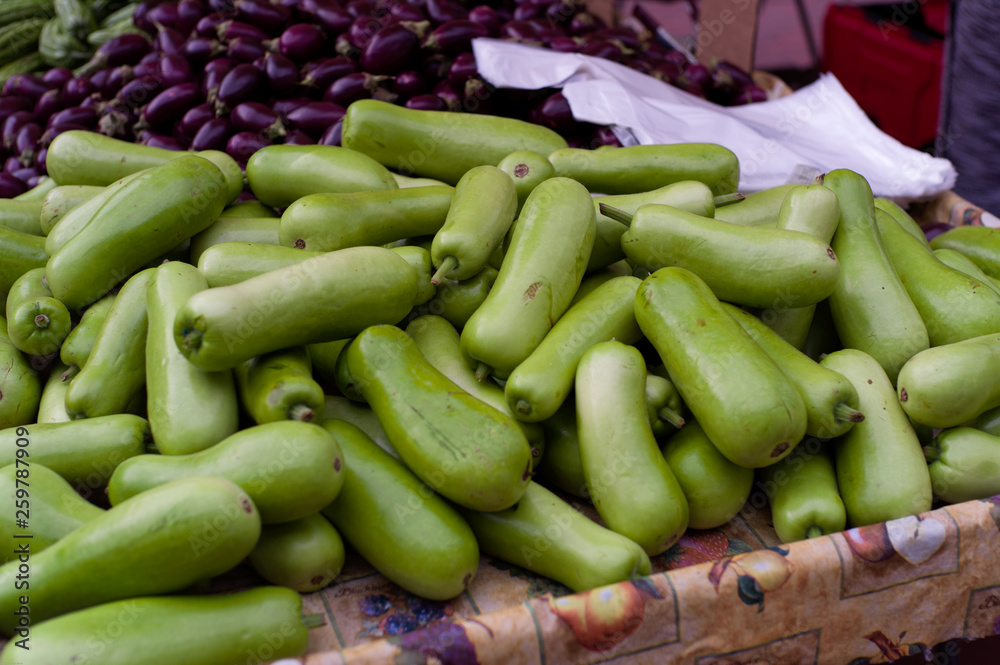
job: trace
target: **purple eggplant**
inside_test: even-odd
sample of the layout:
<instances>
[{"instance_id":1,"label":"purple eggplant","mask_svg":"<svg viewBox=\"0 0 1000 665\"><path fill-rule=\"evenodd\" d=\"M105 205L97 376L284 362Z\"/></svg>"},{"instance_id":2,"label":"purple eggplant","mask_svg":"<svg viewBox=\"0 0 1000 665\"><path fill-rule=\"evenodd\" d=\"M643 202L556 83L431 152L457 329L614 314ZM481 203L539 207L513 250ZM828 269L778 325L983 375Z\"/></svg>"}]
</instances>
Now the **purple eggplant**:
<instances>
[{"instance_id":1,"label":"purple eggplant","mask_svg":"<svg viewBox=\"0 0 1000 665\"><path fill-rule=\"evenodd\" d=\"M729 98L728 105L733 106L766 101L768 100L767 92L758 86L752 83L743 87Z\"/></svg>"},{"instance_id":2,"label":"purple eggplant","mask_svg":"<svg viewBox=\"0 0 1000 665\"><path fill-rule=\"evenodd\" d=\"M435 82L446 77L453 60L439 53L438 53L425 57L420 63L417 69L428 81Z\"/></svg>"},{"instance_id":3,"label":"purple eggplant","mask_svg":"<svg viewBox=\"0 0 1000 665\"><path fill-rule=\"evenodd\" d=\"M538 37L543 45L548 45L554 40L563 38L567 36L564 30L558 26L546 26L538 30Z\"/></svg>"},{"instance_id":4,"label":"purple eggplant","mask_svg":"<svg viewBox=\"0 0 1000 665\"><path fill-rule=\"evenodd\" d=\"M315 23L325 30L331 35L339 35L347 31L355 20L347 11L338 6L324 6L317 9L314 16Z\"/></svg>"},{"instance_id":5,"label":"purple eggplant","mask_svg":"<svg viewBox=\"0 0 1000 665\"><path fill-rule=\"evenodd\" d=\"M435 94L422 94L409 98L404 105L407 108L418 110L424 110L445 111L449 110L449 105L439 96Z\"/></svg>"},{"instance_id":6,"label":"purple eggplant","mask_svg":"<svg viewBox=\"0 0 1000 665\"><path fill-rule=\"evenodd\" d=\"M538 124L542 124L558 132L567 130L573 127L576 122L571 111L569 104L564 95L560 92L556 92L548 97L539 105L537 114Z\"/></svg>"},{"instance_id":7,"label":"purple eggplant","mask_svg":"<svg viewBox=\"0 0 1000 665\"><path fill-rule=\"evenodd\" d=\"M460 3L449 0L427 0L426 5L427 13L431 20L442 24L454 20L466 19L468 16L468 9Z\"/></svg>"},{"instance_id":8,"label":"purple eggplant","mask_svg":"<svg viewBox=\"0 0 1000 665\"><path fill-rule=\"evenodd\" d=\"M631 69L648 75L652 75L654 71L654 65L644 60L633 57L628 57L623 60L622 63Z\"/></svg>"},{"instance_id":9,"label":"purple eggplant","mask_svg":"<svg viewBox=\"0 0 1000 665\"><path fill-rule=\"evenodd\" d=\"M369 0L351 0L345 4L345 8L348 12L350 14L356 18L362 16L375 14L375 5Z\"/></svg>"},{"instance_id":10,"label":"purple eggplant","mask_svg":"<svg viewBox=\"0 0 1000 665\"><path fill-rule=\"evenodd\" d=\"M177 29L179 15L177 2L172 1L162 2L151 8L146 15L146 20L155 25L168 27L172 29Z\"/></svg>"},{"instance_id":11,"label":"purple eggplant","mask_svg":"<svg viewBox=\"0 0 1000 665\"><path fill-rule=\"evenodd\" d=\"M35 102L52 87L47 84L39 77L32 74L14 74L4 83L2 91L4 96L12 95L25 97Z\"/></svg>"},{"instance_id":12,"label":"purple eggplant","mask_svg":"<svg viewBox=\"0 0 1000 665\"><path fill-rule=\"evenodd\" d=\"M418 55L421 47L420 40L416 34L402 24L394 24L382 28L374 34L362 50L360 62L363 69L373 74L390 75L396 74L404 70Z\"/></svg>"},{"instance_id":13,"label":"purple eggplant","mask_svg":"<svg viewBox=\"0 0 1000 665\"><path fill-rule=\"evenodd\" d=\"M283 143L286 145L312 145L316 143L315 139L304 132L300 130L290 130L285 135Z\"/></svg>"},{"instance_id":14,"label":"purple eggplant","mask_svg":"<svg viewBox=\"0 0 1000 665\"><path fill-rule=\"evenodd\" d=\"M153 40L153 48L155 52L162 54L177 54L182 52L186 40L185 36L177 30L166 26L159 26L157 33Z\"/></svg>"},{"instance_id":15,"label":"purple eggplant","mask_svg":"<svg viewBox=\"0 0 1000 665\"><path fill-rule=\"evenodd\" d=\"M62 88L66 83L74 77L73 73L70 69L63 67L55 67L45 72L42 76L42 80L47 86Z\"/></svg>"},{"instance_id":16,"label":"purple eggplant","mask_svg":"<svg viewBox=\"0 0 1000 665\"><path fill-rule=\"evenodd\" d=\"M115 98L114 103L130 109L138 109L144 106L157 96L163 89L157 76L151 75L135 79L122 87Z\"/></svg>"},{"instance_id":17,"label":"purple eggplant","mask_svg":"<svg viewBox=\"0 0 1000 665\"><path fill-rule=\"evenodd\" d=\"M14 177L20 180L30 187L28 184L33 178L37 178L41 174L36 166L34 166L35 157L33 155L29 166L23 167L11 173Z\"/></svg>"},{"instance_id":18,"label":"purple eggplant","mask_svg":"<svg viewBox=\"0 0 1000 665\"><path fill-rule=\"evenodd\" d=\"M34 167L41 173L46 173L47 151L47 147L43 147L36 152ZM33 186L30 181L29 182L29 187Z\"/></svg>"},{"instance_id":19,"label":"purple eggplant","mask_svg":"<svg viewBox=\"0 0 1000 665\"><path fill-rule=\"evenodd\" d=\"M133 66L133 74L135 78L143 76L157 74L159 66L159 59L163 56L157 52L152 52L142 58L137 64Z\"/></svg>"},{"instance_id":20,"label":"purple eggplant","mask_svg":"<svg viewBox=\"0 0 1000 665\"><path fill-rule=\"evenodd\" d=\"M329 127L320 138L318 142L320 145L333 146L337 147L341 146L342 128L343 120L341 119Z\"/></svg>"},{"instance_id":21,"label":"purple eggplant","mask_svg":"<svg viewBox=\"0 0 1000 665\"><path fill-rule=\"evenodd\" d=\"M65 83L62 89L64 103L71 105L77 105L90 95L98 90L87 77L78 77L70 80ZM1 118L3 113L0 113Z\"/></svg>"},{"instance_id":22,"label":"purple eggplant","mask_svg":"<svg viewBox=\"0 0 1000 665\"><path fill-rule=\"evenodd\" d=\"M60 123L47 128L42 134L38 141L38 147L43 148L48 146L59 135L67 131L77 130L88 131L93 131L93 127L86 127L82 125L71 123ZM35 161L37 162L37 156Z\"/></svg>"},{"instance_id":23,"label":"purple eggplant","mask_svg":"<svg viewBox=\"0 0 1000 665\"><path fill-rule=\"evenodd\" d=\"M428 49L450 54L456 54L471 50L471 40L478 37L485 37L489 35L488 30L480 24L464 19L458 19L444 23L433 30L424 41L423 46Z\"/></svg>"},{"instance_id":24,"label":"purple eggplant","mask_svg":"<svg viewBox=\"0 0 1000 665\"><path fill-rule=\"evenodd\" d=\"M689 63L685 66L681 78L681 82L689 84L691 88L695 88L700 89L705 95L712 88L712 76L711 72L704 64L697 63Z\"/></svg>"},{"instance_id":25,"label":"purple eggplant","mask_svg":"<svg viewBox=\"0 0 1000 665\"><path fill-rule=\"evenodd\" d=\"M429 18L425 10L418 6L413 4L402 2L397 2L392 4L389 10L391 18L391 22L405 21L410 22L418 22L428 20Z\"/></svg>"},{"instance_id":26,"label":"purple eggplant","mask_svg":"<svg viewBox=\"0 0 1000 665\"><path fill-rule=\"evenodd\" d=\"M514 20L519 20L526 21L544 16L546 11L547 6L537 3L523 2L516 5L512 15Z\"/></svg>"},{"instance_id":27,"label":"purple eggplant","mask_svg":"<svg viewBox=\"0 0 1000 665\"><path fill-rule=\"evenodd\" d=\"M219 27L222 23L232 19L235 13L210 13L201 18L198 22L194 30L194 35L199 37L218 38Z\"/></svg>"},{"instance_id":28,"label":"purple eggplant","mask_svg":"<svg viewBox=\"0 0 1000 665\"><path fill-rule=\"evenodd\" d=\"M319 137L334 123L343 118L345 111L344 107L335 103L320 101L304 105L289 113L286 117L289 127L303 131L314 137Z\"/></svg>"},{"instance_id":29,"label":"purple eggplant","mask_svg":"<svg viewBox=\"0 0 1000 665\"><path fill-rule=\"evenodd\" d=\"M292 12L290 8L264 0L238 0L235 4L237 15L240 20L257 27L271 34L277 34L282 26L288 25L292 18Z\"/></svg>"},{"instance_id":30,"label":"purple eggplant","mask_svg":"<svg viewBox=\"0 0 1000 665\"><path fill-rule=\"evenodd\" d=\"M371 75L365 71L346 75L333 82L323 95L323 102L332 102L346 108L351 103L360 99L373 98L377 90L381 89L379 85L387 77Z\"/></svg>"},{"instance_id":31,"label":"purple eggplant","mask_svg":"<svg viewBox=\"0 0 1000 665\"><path fill-rule=\"evenodd\" d=\"M948 224L944 222L932 222L922 225L921 227L927 240L930 241L939 235L953 228Z\"/></svg>"},{"instance_id":32,"label":"purple eggplant","mask_svg":"<svg viewBox=\"0 0 1000 665\"><path fill-rule=\"evenodd\" d=\"M270 140L283 136L286 132L284 125L278 115L270 106L257 102L243 102L232 109L229 118L234 128L238 130L256 132L260 133Z\"/></svg>"},{"instance_id":33,"label":"purple eggplant","mask_svg":"<svg viewBox=\"0 0 1000 665\"><path fill-rule=\"evenodd\" d=\"M595 147L607 146L620 147L621 144L617 137L609 127L605 126L597 126L594 131L591 138L591 144Z\"/></svg>"},{"instance_id":34,"label":"purple eggplant","mask_svg":"<svg viewBox=\"0 0 1000 665\"><path fill-rule=\"evenodd\" d=\"M469 20L484 26L487 30L489 35L493 37L499 35L503 22L495 9L487 5L478 5L469 10L468 19Z\"/></svg>"},{"instance_id":35,"label":"purple eggplant","mask_svg":"<svg viewBox=\"0 0 1000 665\"><path fill-rule=\"evenodd\" d=\"M334 53L340 56L348 57L357 60L360 56L361 50L352 43L351 39L347 33L342 33L336 37L334 44Z\"/></svg>"},{"instance_id":36,"label":"purple eggplant","mask_svg":"<svg viewBox=\"0 0 1000 665\"><path fill-rule=\"evenodd\" d=\"M35 117L33 113L29 111L19 111L8 116L4 122L0 131L0 139L5 150L11 151L18 133L23 127L34 122Z\"/></svg>"},{"instance_id":37,"label":"purple eggplant","mask_svg":"<svg viewBox=\"0 0 1000 665\"><path fill-rule=\"evenodd\" d=\"M202 101L202 95L196 83L182 83L164 90L150 101L142 110L137 129L156 128L172 125L194 106Z\"/></svg>"},{"instance_id":38,"label":"purple eggplant","mask_svg":"<svg viewBox=\"0 0 1000 665\"><path fill-rule=\"evenodd\" d=\"M151 49L150 41L144 36L132 33L127 33L112 38L99 47L88 62L77 70L78 75L90 75L100 70L110 67L116 67L124 64L135 65L141 58L149 53Z\"/></svg>"},{"instance_id":39,"label":"purple eggplant","mask_svg":"<svg viewBox=\"0 0 1000 665\"><path fill-rule=\"evenodd\" d=\"M586 42L580 46L579 52L587 55L599 57L614 61L620 61L625 55L620 45L614 41L608 40L594 40Z\"/></svg>"},{"instance_id":40,"label":"purple eggplant","mask_svg":"<svg viewBox=\"0 0 1000 665\"><path fill-rule=\"evenodd\" d=\"M326 40L323 31L318 27L311 24L301 23L292 25L285 29L277 40L275 49L293 61L299 63L305 62L319 57L324 51Z\"/></svg>"},{"instance_id":41,"label":"purple eggplant","mask_svg":"<svg viewBox=\"0 0 1000 665\"><path fill-rule=\"evenodd\" d=\"M214 99L222 82L226 77L238 63L230 58L219 58L208 63L204 71L204 76L202 80L201 87L203 93L209 101Z\"/></svg>"},{"instance_id":42,"label":"purple eggplant","mask_svg":"<svg viewBox=\"0 0 1000 665\"><path fill-rule=\"evenodd\" d=\"M555 51L569 53L574 52L578 52L579 48L579 43L575 38L568 36L561 37L558 37L547 42L547 47Z\"/></svg>"},{"instance_id":43,"label":"purple eggplant","mask_svg":"<svg viewBox=\"0 0 1000 665\"><path fill-rule=\"evenodd\" d=\"M474 77L467 80L461 89L463 93L463 98L461 104L463 111L473 113L492 114L496 114L496 102L495 95L496 89L489 85L479 77Z\"/></svg>"},{"instance_id":44,"label":"purple eggplant","mask_svg":"<svg viewBox=\"0 0 1000 665\"><path fill-rule=\"evenodd\" d=\"M224 150L228 154L242 166L244 166L249 158L258 150L272 144L263 137L253 132L240 132L231 136L227 142Z\"/></svg>"},{"instance_id":45,"label":"purple eggplant","mask_svg":"<svg viewBox=\"0 0 1000 665\"><path fill-rule=\"evenodd\" d=\"M215 104L217 115L223 115L236 105L245 101L250 101L258 97L263 76L261 72L251 64L245 63L235 66L222 80L214 99L208 99Z\"/></svg>"},{"instance_id":46,"label":"purple eggplant","mask_svg":"<svg viewBox=\"0 0 1000 665\"><path fill-rule=\"evenodd\" d=\"M457 55L447 73L447 80L454 86L459 87L464 85L467 80L478 74L474 55L471 51Z\"/></svg>"},{"instance_id":47,"label":"purple eggplant","mask_svg":"<svg viewBox=\"0 0 1000 665\"><path fill-rule=\"evenodd\" d=\"M538 34L537 28L532 24L526 21L511 20L506 22L501 26L500 37L505 39L527 43L541 43Z\"/></svg>"},{"instance_id":48,"label":"purple eggplant","mask_svg":"<svg viewBox=\"0 0 1000 665\"><path fill-rule=\"evenodd\" d=\"M338 56L331 58L315 61L308 63L302 69L304 76L301 81L301 85L307 87L325 89L338 79L346 75L358 72L358 64L353 60L343 56Z\"/></svg>"},{"instance_id":49,"label":"purple eggplant","mask_svg":"<svg viewBox=\"0 0 1000 665\"><path fill-rule=\"evenodd\" d=\"M9 173L5 172L0 172L0 198L12 198L25 192L29 189L26 184Z\"/></svg>"},{"instance_id":50,"label":"purple eggplant","mask_svg":"<svg viewBox=\"0 0 1000 665\"><path fill-rule=\"evenodd\" d=\"M640 45L638 35L632 30L624 27L607 27L601 30L601 38L619 42L628 49L633 50L640 50Z\"/></svg>"},{"instance_id":51,"label":"purple eggplant","mask_svg":"<svg viewBox=\"0 0 1000 665\"><path fill-rule=\"evenodd\" d=\"M96 89L96 93L100 93L102 87L106 84L112 70L110 69L103 69L90 76L90 80Z\"/></svg>"},{"instance_id":52,"label":"purple eggplant","mask_svg":"<svg viewBox=\"0 0 1000 665\"><path fill-rule=\"evenodd\" d=\"M208 0L208 5L211 11L218 14L236 14L235 0Z\"/></svg>"},{"instance_id":53,"label":"purple eggplant","mask_svg":"<svg viewBox=\"0 0 1000 665\"><path fill-rule=\"evenodd\" d=\"M47 123L47 127L51 127L69 124L77 125L92 130L96 125L98 116L95 110L78 106L72 107L64 108L50 116Z\"/></svg>"},{"instance_id":54,"label":"purple eggplant","mask_svg":"<svg viewBox=\"0 0 1000 665\"><path fill-rule=\"evenodd\" d=\"M657 64L653 67L652 75L655 77L672 84L679 80L683 73L683 68L676 63L671 61L664 61Z\"/></svg>"},{"instance_id":55,"label":"purple eggplant","mask_svg":"<svg viewBox=\"0 0 1000 665\"><path fill-rule=\"evenodd\" d=\"M36 147L43 134L43 128L38 124L33 122L22 126L15 136L13 144L10 149L11 154L19 160L22 166L29 166L33 163Z\"/></svg>"},{"instance_id":56,"label":"purple eggplant","mask_svg":"<svg viewBox=\"0 0 1000 665\"><path fill-rule=\"evenodd\" d=\"M579 11L582 5L570 0L558 0L548 5L545 11L545 18L554 26L568 26Z\"/></svg>"},{"instance_id":57,"label":"purple eggplant","mask_svg":"<svg viewBox=\"0 0 1000 665\"><path fill-rule=\"evenodd\" d=\"M171 137L146 130L144 130L137 138L137 144L142 145L170 150L174 150L179 151L185 149L177 140Z\"/></svg>"},{"instance_id":58,"label":"purple eggplant","mask_svg":"<svg viewBox=\"0 0 1000 665\"><path fill-rule=\"evenodd\" d=\"M136 78L134 68L128 65L122 65L111 70L107 78L103 83L100 89L101 95L107 99L113 98L125 84Z\"/></svg>"},{"instance_id":59,"label":"purple eggplant","mask_svg":"<svg viewBox=\"0 0 1000 665\"><path fill-rule=\"evenodd\" d=\"M4 162L3 173L11 174L22 167L21 163L17 158L13 156L8 156Z\"/></svg>"},{"instance_id":60,"label":"purple eggplant","mask_svg":"<svg viewBox=\"0 0 1000 665\"><path fill-rule=\"evenodd\" d=\"M182 54L166 55L159 62L159 74L163 87L166 88L186 82L191 82L194 78L192 70L186 58Z\"/></svg>"},{"instance_id":61,"label":"purple eggplant","mask_svg":"<svg viewBox=\"0 0 1000 665\"><path fill-rule=\"evenodd\" d=\"M0 125L12 114L19 111L31 111L35 105L29 99L22 97L6 96L8 97L0 97Z\"/></svg>"},{"instance_id":62,"label":"purple eggplant","mask_svg":"<svg viewBox=\"0 0 1000 665\"><path fill-rule=\"evenodd\" d=\"M186 112L177 125L177 129L185 136L189 137L193 137L202 126L209 121L215 118L214 109L210 103L204 102L193 107Z\"/></svg>"},{"instance_id":63,"label":"purple eggplant","mask_svg":"<svg viewBox=\"0 0 1000 665\"><path fill-rule=\"evenodd\" d=\"M243 37L238 37L228 42L227 51L227 55L233 60L244 63L252 62L266 55L267 50L262 42L254 39Z\"/></svg>"},{"instance_id":64,"label":"purple eggplant","mask_svg":"<svg viewBox=\"0 0 1000 665\"><path fill-rule=\"evenodd\" d=\"M383 27L381 22L376 17L370 16L362 16L355 19L352 23L346 34L347 38L351 45L359 49L364 49L373 36Z\"/></svg>"},{"instance_id":65,"label":"purple eggplant","mask_svg":"<svg viewBox=\"0 0 1000 665\"><path fill-rule=\"evenodd\" d=\"M110 103L104 99L100 92L95 92L83 100L79 105L84 108L92 108L100 114L105 107Z\"/></svg>"},{"instance_id":66,"label":"purple eggplant","mask_svg":"<svg viewBox=\"0 0 1000 665\"><path fill-rule=\"evenodd\" d=\"M651 42L643 46L645 47L635 54L641 57L648 62L655 64L662 62L667 58L667 54L675 51L656 42Z\"/></svg>"},{"instance_id":67,"label":"purple eggplant","mask_svg":"<svg viewBox=\"0 0 1000 665\"><path fill-rule=\"evenodd\" d=\"M210 37L195 37L187 39L180 53L185 56L192 67L197 68L202 67L213 58L225 51L225 47L217 40Z\"/></svg>"},{"instance_id":68,"label":"purple eggplant","mask_svg":"<svg viewBox=\"0 0 1000 665\"><path fill-rule=\"evenodd\" d=\"M61 91L58 87L45 92L38 100L33 109L37 122L47 121L52 114L64 107L64 103L61 97Z\"/></svg>"},{"instance_id":69,"label":"purple eggplant","mask_svg":"<svg viewBox=\"0 0 1000 665\"><path fill-rule=\"evenodd\" d=\"M414 70L410 70L399 73L394 79L393 86L393 91L403 99L409 99L413 97L427 93L431 87L426 77L422 74Z\"/></svg>"},{"instance_id":70,"label":"purple eggplant","mask_svg":"<svg viewBox=\"0 0 1000 665\"><path fill-rule=\"evenodd\" d=\"M146 32L151 33L155 33L155 27L147 17L149 11L157 4L159 0L147 0L137 4L133 16L133 24L137 27Z\"/></svg>"},{"instance_id":71,"label":"purple eggplant","mask_svg":"<svg viewBox=\"0 0 1000 665\"><path fill-rule=\"evenodd\" d=\"M461 107L463 99L463 95L459 93L457 89L446 80L442 80L433 89L433 94L441 98L449 110L456 110Z\"/></svg>"},{"instance_id":72,"label":"purple eggplant","mask_svg":"<svg viewBox=\"0 0 1000 665\"><path fill-rule=\"evenodd\" d=\"M299 69L292 60L281 54L268 52L264 57L263 71L268 87L275 96L282 97L292 94L296 91L299 81Z\"/></svg>"},{"instance_id":73,"label":"purple eggplant","mask_svg":"<svg viewBox=\"0 0 1000 665\"><path fill-rule=\"evenodd\" d=\"M218 24L216 28L216 34L220 40L228 42L239 37L243 37L253 39L262 42L266 40L270 37L266 32L257 27L244 22L233 19L229 19Z\"/></svg>"},{"instance_id":74,"label":"purple eggplant","mask_svg":"<svg viewBox=\"0 0 1000 665\"><path fill-rule=\"evenodd\" d=\"M311 103L316 100L307 97L295 97L276 100L270 107L282 118L286 118L289 113L302 106Z\"/></svg>"},{"instance_id":75,"label":"purple eggplant","mask_svg":"<svg viewBox=\"0 0 1000 665\"><path fill-rule=\"evenodd\" d=\"M232 126L228 118L214 118L201 126L194 136L190 144L191 150L225 150L226 144L233 132Z\"/></svg>"},{"instance_id":76,"label":"purple eggplant","mask_svg":"<svg viewBox=\"0 0 1000 665\"><path fill-rule=\"evenodd\" d=\"M340 3L336 0L289 0L294 6L295 12L300 16L310 19L315 18L317 12L322 9L332 7L340 8Z\"/></svg>"},{"instance_id":77,"label":"purple eggplant","mask_svg":"<svg viewBox=\"0 0 1000 665\"><path fill-rule=\"evenodd\" d=\"M194 30L199 20L209 12L208 7L200 0L179 0L177 7L177 22L176 29L183 34L188 35Z\"/></svg>"}]
</instances>

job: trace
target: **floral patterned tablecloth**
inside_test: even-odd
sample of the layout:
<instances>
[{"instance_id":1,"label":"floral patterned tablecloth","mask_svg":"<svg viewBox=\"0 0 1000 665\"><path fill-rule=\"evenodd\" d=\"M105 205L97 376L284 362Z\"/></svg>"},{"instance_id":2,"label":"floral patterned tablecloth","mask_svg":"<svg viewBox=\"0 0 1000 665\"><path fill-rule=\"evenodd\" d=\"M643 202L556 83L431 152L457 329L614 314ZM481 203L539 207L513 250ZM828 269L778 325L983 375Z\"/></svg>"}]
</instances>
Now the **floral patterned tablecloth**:
<instances>
[{"instance_id":1,"label":"floral patterned tablecloth","mask_svg":"<svg viewBox=\"0 0 1000 665\"><path fill-rule=\"evenodd\" d=\"M334 585L304 597L305 611L325 615L327 625L312 630L308 656L278 661L283 665L381 664L532 665L675 663L687 665L812 664L863 665L889 662L948 640L1000 635L1000 497L947 506L916 516L787 545L777 540L763 495L754 495L737 517L719 530L689 531L673 548L653 559L653 575L573 595L557 583L484 556L476 576L466 593L448 603L430 602L407 594L357 559L350 559ZM597 519L590 505L575 501L574 506Z\"/></svg>"}]
</instances>

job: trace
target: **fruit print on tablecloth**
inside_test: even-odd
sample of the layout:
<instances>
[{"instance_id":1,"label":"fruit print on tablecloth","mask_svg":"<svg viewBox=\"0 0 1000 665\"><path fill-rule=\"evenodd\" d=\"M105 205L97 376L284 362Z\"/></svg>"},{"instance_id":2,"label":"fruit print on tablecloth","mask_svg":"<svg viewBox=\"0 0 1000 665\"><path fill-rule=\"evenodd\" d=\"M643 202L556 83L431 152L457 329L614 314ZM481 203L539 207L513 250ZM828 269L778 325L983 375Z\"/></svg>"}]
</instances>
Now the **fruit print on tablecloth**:
<instances>
[{"instance_id":1,"label":"fruit print on tablecloth","mask_svg":"<svg viewBox=\"0 0 1000 665\"><path fill-rule=\"evenodd\" d=\"M924 653L928 646L920 642L909 643L905 642L906 630L895 640L887 636L879 629L863 636L865 640L870 642L878 648L880 654L873 656L865 656L852 659L847 665L874 665L892 662L904 657Z\"/></svg>"},{"instance_id":2,"label":"fruit print on tablecloth","mask_svg":"<svg viewBox=\"0 0 1000 665\"><path fill-rule=\"evenodd\" d=\"M676 594L671 582L663 573L594 589L584 593L556 598L538 598L528 602L535 619L545 663L595 664L657 649L677 642L679 638L679 620Z\"/></svg>"},{"instance_id":3,"label":"fruit print on tablecloth","mask_svg":"<svg viewBox=\"0 0 1000 665\"><path fill-rule=\"evenodd\" d=\"M935 512L902 518L888 522L854 528L832 536L841 565L841 599L868 594L926 578L958 573L961 539L957 524L946 508Z\"/></svg>"},{"instance_id":4,"label":"fruit print on tablecloth","mask_svg":"<svg viewBox=\"0 0 1000 665\"><path fill-rule=\"evenodd\" d=\"M741 539L731 537L720 531L714 530L689 530L670 548L665 552L652 558L653 571L672 570L702 563L719 560L725 557L751 551L754 549Z\"/></svg>"},{"instance_id":5,"label":"fruit print on tablecloth","mask_svg":"<svg viewBox=\"0 0 1000 665\"><path fill-rule=\"evenodd\" d=\"M794 573L795 567L787 557L790 550L786 547L773 547L749 552L717 561L708 574L709 580L718 594L723 577L731 570L737 575L737 593L740 600L747 605L756 605L759 613L764 610L765 595L782 587Z\"/></svg>"}]
</instances>

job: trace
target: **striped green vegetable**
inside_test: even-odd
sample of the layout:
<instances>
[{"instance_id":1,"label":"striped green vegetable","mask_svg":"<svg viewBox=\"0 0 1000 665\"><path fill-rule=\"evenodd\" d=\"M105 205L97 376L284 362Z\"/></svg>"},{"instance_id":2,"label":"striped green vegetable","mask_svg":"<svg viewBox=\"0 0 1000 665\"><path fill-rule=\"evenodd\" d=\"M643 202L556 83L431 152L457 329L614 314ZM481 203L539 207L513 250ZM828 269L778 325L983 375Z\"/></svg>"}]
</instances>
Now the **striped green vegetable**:
<instances>
[{"instance_id":1,"label":"striped green vegetable","mask_svg":"<svg viewBox=\"0 0 1000 665\"><path fill-rule=\"evenodd\" d=\"M97 29L97 23L89 3L85 0L54 0L55 13L66 32L80 40L85 40L88 34Z\"/></svg>"},{"instance_id":2,"label":"striped green vegetable","mask_svg":"<svg viewBox=\"0 0 1000 665\"><path fill-rule=\"evenodd\" d=\"M49 18L54 15L53 0L3 0L0 4L0 27L9 25L16 22L31 18Z\"/></svg>"},{"instance_id":3,"label":"striped green vegetable","mask_svg":"<svg viewBox=\"0 0 1000 665\"><path fill-rule=\"evenodd\" d=\"M47 65L54 67L73 67L87 61L91 54L91 50L66 31L58 18L53 18L45 22L38 40L38 51Z\"/></svg>"},{"instance_id":4,"label":"striped green vegetable","mask_svg":"<svg viewBox=\"0 0 1000 665\"><path fill-rule=\"evenodd\" d=\"M100 21L99 28L106 28L125 19L133 20L136 9L136 3L129 3L104 16L99 18ZM97 14L97 4L95 1L93 8L96 16Z\"/></svg>"},{"instance_id":5,"label":"striped green vegetable","mask_svg":"<svg viewBox=\"0 0 1000 665\"><path fill-rule=\"evenodd\" d=\"M0 29L0 64L5 64L36 50L36 45L47 19L40 17L25 19L8 24Z\"/></svg>"},{"instance_id":6,"label":"striped green vegetable","mask_svg":"<svg viewBox=\"0 0 1000 665\"><path fill-rule=\"evenodd\" d=\"M31 52L7 63L0 66L0 85L2 85L11 77L17 74L22 74L31 73L45 68L45 64L41 56L36 52Z\"/></svg>"},{"instance_id":7,"label":"striped green vegetable","mask_svg":"<svg viewBox=\"0 0 1000 665\"><path fill-rule=\"evenodd\" d=\"M120 35L130 33L146 35L144 31L135 26L131 17L127 17L116 22L98 29L88 35L86 39L87 44L95 48Z\"/></svg>"}]
</instances>

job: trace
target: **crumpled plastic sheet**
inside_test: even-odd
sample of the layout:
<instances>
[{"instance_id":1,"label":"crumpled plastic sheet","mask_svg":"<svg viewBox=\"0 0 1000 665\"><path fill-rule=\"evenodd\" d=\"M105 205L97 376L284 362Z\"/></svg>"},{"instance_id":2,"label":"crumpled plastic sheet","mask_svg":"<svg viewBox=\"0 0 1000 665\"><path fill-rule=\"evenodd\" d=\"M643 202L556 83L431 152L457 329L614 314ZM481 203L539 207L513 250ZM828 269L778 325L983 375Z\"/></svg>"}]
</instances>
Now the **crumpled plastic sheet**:
<instances>
[{"instance_id":1,"label":"crumpled plastic sheet","mask_svg":"<svg viewBox=\"0 0 1000 665\"><path fill-rule=\"evenodd\" d=\"M740 191L751 192L793 182L810 182L815 175L837 168L848 168L865 176L876 195L903 203L930 198L952 188L957 174L951 162L905 146L877 128L832 74L823 74L817 81L785 97L736 107L724 107L697 97L657 79L603 58L574 53L561 53L533 46L491 39L473 40L478 71L487 82L499 88L539 89L548 87L561 88L577 120L612 126L622 145L691 142L719 143L737 154L741 169Z\"/></svg>"}]
</instances>

